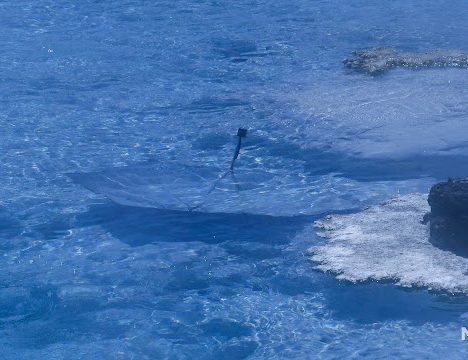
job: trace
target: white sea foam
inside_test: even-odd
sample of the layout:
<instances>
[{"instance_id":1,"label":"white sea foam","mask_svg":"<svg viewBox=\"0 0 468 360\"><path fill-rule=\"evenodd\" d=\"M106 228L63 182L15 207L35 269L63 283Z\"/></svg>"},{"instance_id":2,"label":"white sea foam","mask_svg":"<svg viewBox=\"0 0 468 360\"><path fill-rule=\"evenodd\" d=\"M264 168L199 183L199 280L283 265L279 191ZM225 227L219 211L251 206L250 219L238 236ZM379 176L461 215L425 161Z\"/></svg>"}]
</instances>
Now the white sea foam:
<instances>
[{"instance_id":1,"label":"white sea foam","mask_svg":"<svg viewBox=\"0 0 468 360\"><path fill-rule=\"evenodd\" d=\"M356 282L368 280L391 280L404 287L420 286L443 291L468 293L468 259L457 256L450 252L438 249L429 242L429 227L421 223L422 216L429 210L426 195L417 193L399 197L380 205L373 206L361 212L347 215L333 215L315 223L319 235L327 240L324 244L310 248L311 259L316 263L316 269L337 274L337 278Z\"/></svg>"}]
</instances>

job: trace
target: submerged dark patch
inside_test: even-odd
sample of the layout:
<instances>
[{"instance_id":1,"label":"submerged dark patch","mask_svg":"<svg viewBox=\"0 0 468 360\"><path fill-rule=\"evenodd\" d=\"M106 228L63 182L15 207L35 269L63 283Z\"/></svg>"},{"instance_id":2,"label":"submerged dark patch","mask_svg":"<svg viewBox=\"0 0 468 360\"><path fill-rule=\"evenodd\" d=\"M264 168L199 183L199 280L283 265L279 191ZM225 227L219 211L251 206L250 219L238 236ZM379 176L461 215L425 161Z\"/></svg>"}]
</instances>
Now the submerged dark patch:
<instances>
[{"instance_id":1,"label":"submerged dark patch","mask_svg":"<svg viewBox=\"0 0 468 360\"><path fill-rule=\"evenodd\" d=\"M389 48L372 48L370 49L354 51L353 56L344 60L343 63L347 68L359 71L365 72L371 75L377 75L394 68L411 68L415 69L426 68L449 67L460 68L468 68L468 54L458 50L445 50L439 49L424 53L400 52L395 49Z\"/></svg>"}]
</instances>

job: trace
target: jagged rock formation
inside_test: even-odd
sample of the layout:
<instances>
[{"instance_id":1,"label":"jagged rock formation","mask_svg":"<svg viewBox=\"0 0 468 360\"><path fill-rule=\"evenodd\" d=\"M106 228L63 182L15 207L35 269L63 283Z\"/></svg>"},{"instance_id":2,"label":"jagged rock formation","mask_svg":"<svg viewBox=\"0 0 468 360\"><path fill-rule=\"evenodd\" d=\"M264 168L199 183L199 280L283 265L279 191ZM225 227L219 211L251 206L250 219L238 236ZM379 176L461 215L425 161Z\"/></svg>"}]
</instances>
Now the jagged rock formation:
<instances>
[{"instance_id":1,"label":"jagged rock formation","mask_svg":"<svg viewBox=\"0 0 468 360\"><path fill-rule=\"evenodd\" d=\"M399 67L414 68L445 67L468 68L468 54L458 50L448 50L438 49L430 52L422 53L399 52L395 49L389 48L370 48L372 49L361 50L353 52L353 57L344 60L343 62L346 67L356 70L365 72L371 75L378 75L390 69Z\"/></svg>"},{"instance_id":2,"label":"jagged rock formation","mask_svg":"<svg viewBox=\"0 0 468 360\"><path fill-rule=\"evenodd\" d=\"M447 182L438 183L432 187L429 196L428 201L431 208L431 212L426 218L430 223L431 242L440 247L450 249L462 255L468 255L468 179L456 180L449 179Z\"/></svg>"}]
</instances>

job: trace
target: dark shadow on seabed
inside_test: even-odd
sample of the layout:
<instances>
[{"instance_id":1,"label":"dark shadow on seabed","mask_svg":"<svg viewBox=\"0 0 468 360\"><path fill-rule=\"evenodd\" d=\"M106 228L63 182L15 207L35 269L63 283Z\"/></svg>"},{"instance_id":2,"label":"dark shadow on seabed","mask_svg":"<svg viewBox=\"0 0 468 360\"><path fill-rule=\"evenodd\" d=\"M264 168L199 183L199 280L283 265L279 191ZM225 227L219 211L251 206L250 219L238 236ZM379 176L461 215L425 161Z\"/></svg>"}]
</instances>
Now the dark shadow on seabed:
<instances>
[{"instance_id":1,"label":"dark shadow on seabed","mask_svg":"<svg viewBox=\"0 0 468 360\"><path fill-rule=\"evenodd\" d=\"M101 226L119 240L131 246L140 246L160 242L187 242L200 241L206 243L213 244L231 241L250 243L284 244L307 224L311 224L315 217L309 216L283 217L277 217L261 215L221 213L208 213L125 206L109 201L105 203L91 206L87 212L60 222L55 221L39 226L34 229L46 237L55 237L71 228L78 228L97 225Z\"/></svg>"},{"instance_id":2,"label":"dark shadow on seabed","mask_svg":"<svg viewBox=\"0 0 468 360\"><path fill-rule=\"evenodd\" d=\"M78 218L78 223L82 225L97 224L102 226L118 239L132 246L136 246L163 241L179 241L177 242L199 241L207 243L219 243L232 240L250 242L257 242L273 244L279 244L287 242L291 235L300 230L303 226L311 221L310 217L303 216L295 217L278 217L243 214L231 214L209 213L180 211L130 207L111 204L113 205L98 205L91 207L87 213Z\"/></svg>"}]
</instances>

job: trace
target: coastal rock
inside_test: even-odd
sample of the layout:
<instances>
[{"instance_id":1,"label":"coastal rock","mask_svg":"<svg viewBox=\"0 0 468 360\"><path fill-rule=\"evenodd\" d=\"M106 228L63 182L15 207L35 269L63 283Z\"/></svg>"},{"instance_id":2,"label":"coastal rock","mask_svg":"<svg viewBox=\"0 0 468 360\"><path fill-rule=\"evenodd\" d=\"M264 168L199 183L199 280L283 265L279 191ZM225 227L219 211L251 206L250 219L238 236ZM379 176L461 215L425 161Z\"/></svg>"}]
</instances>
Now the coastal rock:
<instances>
[{"instance_id":1,"label":"coastal rock","mask_svg":"<svg viewBox=\"0 0 468 360\"><path fill-rule=\"evenodd\" d=\"M430 221L430 228L431 240L435 245L452 250L462 255L468 255L468 179L454 180L449 179L447 182L438 183L432 187L429 195L428 202L431 207L431 214L425 219Z\"/></svg>"}]
</instances>

